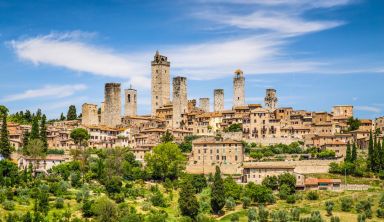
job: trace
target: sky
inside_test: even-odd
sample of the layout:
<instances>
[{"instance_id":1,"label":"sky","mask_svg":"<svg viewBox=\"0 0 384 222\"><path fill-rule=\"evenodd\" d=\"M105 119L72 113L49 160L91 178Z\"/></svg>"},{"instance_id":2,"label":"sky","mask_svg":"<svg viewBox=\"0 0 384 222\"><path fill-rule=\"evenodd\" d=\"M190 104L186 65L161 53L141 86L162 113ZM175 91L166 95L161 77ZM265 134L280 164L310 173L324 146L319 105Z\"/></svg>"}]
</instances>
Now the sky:
<instances>
[{"instance_id":1,"label":"sky","mask_svg":"<svg viewBox=\"0 0 384 222\"><path fill-rule=\"evenodd\" d=\"M246 80L245 91L247 103L263 103L266 88L276 88L280 107L290 107L312 111L331 111L333 105L350 104L354 106L354 114L359 118L375 118L384 115L383 85L384 79L384 1L380 0L195 0L154 1L138 0L98 0L88 1L68 0L64 1L54 0L0 0L0 104L6 105L12 113L27 109L34 111L40 108L50 118L58 118L62 112L66 113L69 105L74 104L80 112L83 102L99 104L103 101L105 82L120 82L123 88L133 87L138 90L138 114L150 114L150 63L157 49L171 61L171 76L185 76L188 80L188 98L210 97L213 103L213 89L223 87L225 96L225 107L230 109L232 105L232 79L237 68L243 70Z\"/></svg>"}]
</instances>

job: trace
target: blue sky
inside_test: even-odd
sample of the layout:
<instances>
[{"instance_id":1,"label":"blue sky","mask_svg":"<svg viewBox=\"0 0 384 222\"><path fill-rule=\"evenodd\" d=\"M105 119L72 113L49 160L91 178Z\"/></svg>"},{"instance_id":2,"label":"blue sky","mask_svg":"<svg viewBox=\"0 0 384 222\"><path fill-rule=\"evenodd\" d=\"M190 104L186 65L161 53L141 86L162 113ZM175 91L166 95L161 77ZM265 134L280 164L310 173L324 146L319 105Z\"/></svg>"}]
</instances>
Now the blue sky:
<instances>
[{"instance_id":1,"label":"blue sky","mask_svg":"<svg viewBox=\"0 0 384 222\"><path fill-rule=\"evenodd\" d=\"M79 111L83 102L100 104L103 99L103 85L107 82L121 82L125 88L131 84L138 89L139 114L150 113L150 62L157 49L171 60L171 75L188 77L188 98L212 97L214 88L225 88L226 108L230 108L232 96L232 80L234 69L243 69L246 79L246 102L251 103L262 103L266 88L276 88L279 96L279 106L290 106L296 109L305 109L315 111L330 111L334 104L351 104L355 106L355 115L360 118L373 118L384 115L384 99L382 95L384 74L384 1L378 0L218 0L130 1L119 0L69 1L42 0L28 1L16 0L8 1L0 0L0 102L10 108L11 112L28 109L33 110L40 108L51 118L57 118L61 112L66 112L69 105L75 104Z\"/></svg>"}]
</instances>

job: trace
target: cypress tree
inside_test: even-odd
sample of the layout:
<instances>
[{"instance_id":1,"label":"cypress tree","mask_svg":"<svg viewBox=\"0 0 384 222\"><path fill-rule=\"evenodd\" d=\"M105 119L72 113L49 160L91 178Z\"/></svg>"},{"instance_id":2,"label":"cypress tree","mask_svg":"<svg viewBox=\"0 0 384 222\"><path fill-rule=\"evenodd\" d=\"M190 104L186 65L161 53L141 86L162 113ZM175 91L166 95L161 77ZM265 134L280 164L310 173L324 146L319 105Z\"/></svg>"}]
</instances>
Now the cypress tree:
<instances>
[{"instance_id":1,"label":"cypress tree","mask_svg":"<svg viewBox=\"0 0 384 222\"><path fill-rule=\"evenodd\" d=\"M67 120L66 119L66 118L63 113L61 113L60 120L61 121Z\"/></svg>"},{"instance_id":2,"label":"cypress tree","mask_svg":"<svg viewBox=\"0 0 384 222\"><path fill-rule=\"evenodd\" d=\"M192 185L193 184L189 181L185 181L182 185L178 202L180 210L182 215L192 217L190 218L195 218L197 215L199 211L199 204L195 195L195 190Z\"/></svg>"},{"instance_id":3,"label":"cypress tree","mask_svg":"<svg viewBox=\"0 0 384 222\"><path fill-rule=\"evenodd\" d=\"M373 156L372 155L373 166L373 170L374 172L378 172L380 169L380 152L378 144L379 144L377 140L378 140L376 134L374 137Z\"/></svg>"},{"instance_id":4,"label":"cypress tree","mask_svg":"<svg viewBox=\"0 0 384 222\"><path fill-rule=\"evenodd\" d=\"M374 146L373 141L372 132L371 130L369 138L368 153L368 157L367 161L368 161L367 165L368 165L370 170L372 171L373 169L374 164L373 159Z\"/></svg>"},{"instance_id":5,"label":"cypress tree","mask_svg":"<svg viewBox=\"0 0 384 222\"><path fill-rule=\"evenodd\" d=\"M47 153L48 149L47 134L46 117L45 115L42 115L40 129L40 138L42 141L44 145L44 153Z\"/></svg>"},{"instance_id":6,"label":"cypress tree","mask_svg":"<svg viewBox=\"0 0 384 222\"><path fill-rule=\"evenodd\" d=\"M26 154L27 154L26 151L27 151L26 147L28 146L30 134L27 130L25 133L24 131L23 138L23 153Z\"/></svg>"},{"instance_id":7,"label":"cypress tree","mask_svg":"<svg viewBox=\"0 0 384 222\"><path fill-rule=\"evenodd\" d=\"M380 140L378 140L377 147L377 161L378 167L377 165L377 170L379 173L382 169L383 171L383 148L380 142Z\"/></svg>"},{"instance_id":8,"label":"cypress tree","mask_svg":"<svg viewBox=\"0 0 384 222\"><path fill-rule=\"evenodd\" d=\"M211 190L211 207L214 213L218 214L224 206L225 204L225 197L223 179L222 181L220 169L217 165Z\"/></svg>"},{"instance_id":9,"label":"cypress tree","mask_svg":"<svg viewBox=\"0 0 384 222\"><path fill-rule=\"evenodd\" d=\"M31 131L30 138L29 138L30 140L35 139L39 139L40 135L39 134L39 127L38 120L36 117L34 118L33 119Z\"/></svg>"},{"instance_id":10,"label":"cypress tree","mask_svg":"<svg viewBox=\"0 0 384 222\"><path fill-rule=\"evenodd\" d=\"M349 140L347 144L346 153L345 162L352 162L351 149L350 143Z\"/></svg>"},{"instance_id":11,"label":"cypress tree","mask_svg":"<svg viewBox=\"0 0 384 222\"><path fill-rule=\"evenodd\" d=\"M1 113L2 119L2 123L0 137L0 153L3 158L5 158L9 159L13 149L12 148L12 147L9 140L9 133L7 127L7 113Z\"/></svg>"},{"instance_id":12,"label":"cypress tree","mask_svg":"<svg viewBox=\"0 0 384 222\"><path fill-rule=\"evenodd\" d=\"M67 120L76 120L77 118L76 107L74 105L70 105L67 113Z\"/></svg>"},{"instance_id":13,"label":"cypress tree","mask_svg":"<svg viewBox=\"0 0 384 222\"><path fill-rule=\"evenodd\" d=\"M355 162L357 159L357 148L356 143L353 143L352 147L351 162Z\"/></svg>"}]
</instances>

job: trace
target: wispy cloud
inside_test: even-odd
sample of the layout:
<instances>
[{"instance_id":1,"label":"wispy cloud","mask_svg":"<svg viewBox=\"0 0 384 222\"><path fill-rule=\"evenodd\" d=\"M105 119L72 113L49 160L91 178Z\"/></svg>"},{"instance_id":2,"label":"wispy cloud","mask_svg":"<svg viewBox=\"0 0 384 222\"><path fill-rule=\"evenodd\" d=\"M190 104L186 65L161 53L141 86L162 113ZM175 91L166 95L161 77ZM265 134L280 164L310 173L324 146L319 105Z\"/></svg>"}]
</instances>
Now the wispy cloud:
<instances>
[{"instance_id":1,"label":"wispy cloud","mask_svg":"<svg viewBox=\"0 0 384 222\"><path fill-rule=\"evenodd\" d=\"M381 109L377 107L373 106L355 106L355 109L360 111L364 111L376 113L380 113L381 111Z\"/></svg>"},{"instance_id":2,"label":"wispy cloud","mask_svg":"<svg viewBox=\"0 0 384 222\"><path fill-rule=\"evenodd\" d=\"M67 97L72 95L79 91L85 90L87 88L86 85L82 84L78 84L74 85L47 85L42 88L38 89L35 89L27 90L24 92L17 94L10 95L6 96L1 100L4 102L9 102L22 100L38 98L42 97L61 98Z\"/></svg>"},{"instance_id":3,"label":"wispy cloud","mask_svg":"<svg viewBox=\"0 0 384 222\"><path fill-rule=\"evenodd\" d=\"M146 59L141 56L135 56L133 53L129 54L118 53L113 50L99 46L95 46L86 42L87 38L94 36L94 33L90 33L78 31L73 32L53 33L46 35L29 38L22 40L13 40L8 43L14 50L19 58L29 61L37 65L41 64L45 64L62 67L79 72L84 72L103 76L129 79L133 82L144 85L143 82L149 80L144 76L145 70L138 58Z\"/></svg>"}]
</instances>

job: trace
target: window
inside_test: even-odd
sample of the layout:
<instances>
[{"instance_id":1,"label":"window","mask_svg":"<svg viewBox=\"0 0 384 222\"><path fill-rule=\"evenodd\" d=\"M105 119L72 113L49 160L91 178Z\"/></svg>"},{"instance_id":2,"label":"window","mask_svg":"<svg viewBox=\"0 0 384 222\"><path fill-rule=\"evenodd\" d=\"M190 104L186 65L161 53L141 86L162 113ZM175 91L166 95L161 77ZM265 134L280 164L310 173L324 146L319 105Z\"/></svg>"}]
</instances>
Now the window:
<instances>
[{"instance_id":1,"label":"window","mask_svg":"<svg viewBox=\"0 0 384 222\"><path fill-rule=\"evenodd\" d=\"M130 96L132 95L128 94L128 103L132 102L131 101L131 97Z\"/></svg>"}]
</instances>

